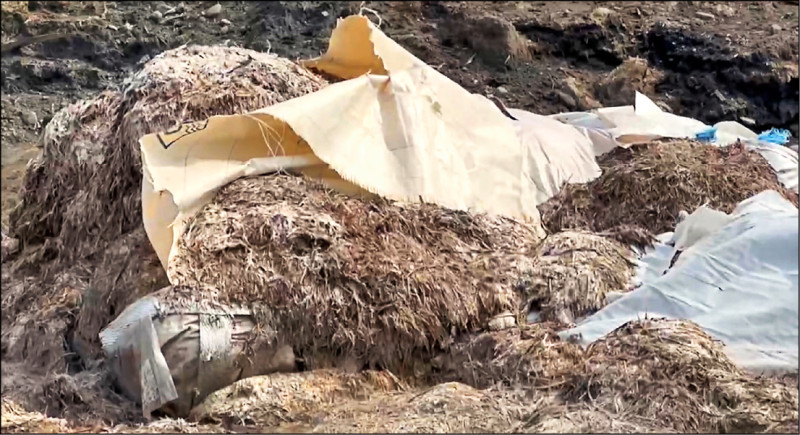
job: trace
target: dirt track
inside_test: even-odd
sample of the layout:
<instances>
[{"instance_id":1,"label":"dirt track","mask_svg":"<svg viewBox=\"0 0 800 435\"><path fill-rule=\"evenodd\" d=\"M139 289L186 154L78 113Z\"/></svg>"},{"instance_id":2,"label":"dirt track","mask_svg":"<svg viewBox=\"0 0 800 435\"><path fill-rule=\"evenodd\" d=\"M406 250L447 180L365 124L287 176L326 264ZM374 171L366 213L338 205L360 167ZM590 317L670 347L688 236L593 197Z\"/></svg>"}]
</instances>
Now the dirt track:
<instances>
[{"instance_id":1,"label":"dirt track","mask_svg":"<svg viewBox=\"0 0 800 435\"><path fill-rule=\"evenodd\" d=\"M787 128L798 137L798 7L796 2L515 2L367 2L365 12L391 38L471 92L497 97L509 106L544 114L589 109L601 106L631 104L634 90L641 90L667 110L711 123L723 120L739 120L758 132L771 127ZM361 2L227 2L219 16L206 17L202 14L216 2L51 2L4 2L2 24L2 220L5 225L28 160L39 152L39 139L47 122L61 107L109 88L125 89L124 78L159 52L185 44L225 44L272 52L290 58L310 58L323 52L337 18L359 12ZM316 416L284 410L288 417L275 423L289 430L312 430L320 424ZM388 407L384 428L404 430L402 412L420 413L419 409L397 410ZM204 430L242 430L244 422L210 421ZM643 67L615 70L635 56L647 60ZM428 430L469 430L483 425L462 426L420 426ZM71 390L50 378L43 386L57 393ZM355 421L367 413L356 408L342 411ZM55 34L61 36L25 45L31 37ZM485 409L468 401L476 413L498 413L497 408ZM395 395L410 403L417 397L417 391ZM309 423L308 427L286 426L286 419ZM537 417L516 409L521 420L535 421ZM383 406L360 398L359 408ZM363 430L368 421L338 430ZM92 404L91 398L71 398L72 402ZM28 3L28 10L18 10L10 3ZM488 393L479 393L483 401L498 401ZM3 380L4 395L15 387ZM166 428L162 430L197 430L197 428ZM3 375L14 372L4 366Z\"/></svg>"}]
</instances>

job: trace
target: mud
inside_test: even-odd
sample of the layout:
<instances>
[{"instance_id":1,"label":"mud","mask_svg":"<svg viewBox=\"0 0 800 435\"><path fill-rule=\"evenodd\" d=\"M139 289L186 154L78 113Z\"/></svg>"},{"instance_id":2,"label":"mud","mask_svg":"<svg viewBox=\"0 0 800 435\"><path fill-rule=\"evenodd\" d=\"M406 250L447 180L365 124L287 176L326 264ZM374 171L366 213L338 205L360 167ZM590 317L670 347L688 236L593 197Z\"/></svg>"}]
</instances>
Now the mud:
<instances>
[{"instance_id":1,"label":"mud","mask_svg":"<svg viewBox=\"0 0 800 435\"><path fill-rule=\"evenodd\" d=\"M323 52L337 19L362 10L392 39L469 91L499 98L507 106L545 114L632 103L634 91L640 90L669 111L711 123L729 119L738 120L758 132L773 127L786 128L798 137L798 2L281 2L223 2L221 14L209 17L205 12L217 2L89 2L31 1L2 3L0 79L2 94L2 224L7 225L28 160L40 152L43 128L60 108L108 89L123 92L127 86L125 78L157 54L184 44L231 45L277 54L294 59L313 57ZM75 314L70 314L46 342L35 344L45 352L64 352L63 371L87 368L78 342L71 340ZM3 310L18 303L7 290L10 285L34 285L24 281L10 282L3 264ZM24 407L57 417L53 403L33 400ZM6 374L26 378L25 366L14 366L13 370L3 370L3 390L6 395ZM82 273L88 276L104 259L96 259ZM14 348L4 339L2 346L3 357ZM27 261L37 268L44 257Z\"/></svg>"}]
</instances>

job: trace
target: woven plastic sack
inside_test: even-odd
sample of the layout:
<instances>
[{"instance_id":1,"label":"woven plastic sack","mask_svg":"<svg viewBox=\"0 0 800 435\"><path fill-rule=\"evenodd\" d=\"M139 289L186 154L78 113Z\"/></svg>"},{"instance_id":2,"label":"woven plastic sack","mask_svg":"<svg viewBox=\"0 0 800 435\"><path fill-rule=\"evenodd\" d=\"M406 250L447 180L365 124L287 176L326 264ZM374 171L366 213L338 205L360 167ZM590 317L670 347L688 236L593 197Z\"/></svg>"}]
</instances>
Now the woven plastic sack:
<instances>
[{"instance_id":1,"label":"woven plastic sack","mask_svg":"<svg viewBox=\"0 0 800 435\"><path fill-rule=\"evenodd\" d=\"M192 298L193 289L168 287L135 302L128 307L100 333L100 338L118 386L124 395L142 405L143 415L147 417L157 410L174 417L185 417L189 411L211 393L246 377L294 370L295 360L291 347L271 346L258 341L253 333L254 323L247 309L206 303Z\"/></svg>"}]
</instances>

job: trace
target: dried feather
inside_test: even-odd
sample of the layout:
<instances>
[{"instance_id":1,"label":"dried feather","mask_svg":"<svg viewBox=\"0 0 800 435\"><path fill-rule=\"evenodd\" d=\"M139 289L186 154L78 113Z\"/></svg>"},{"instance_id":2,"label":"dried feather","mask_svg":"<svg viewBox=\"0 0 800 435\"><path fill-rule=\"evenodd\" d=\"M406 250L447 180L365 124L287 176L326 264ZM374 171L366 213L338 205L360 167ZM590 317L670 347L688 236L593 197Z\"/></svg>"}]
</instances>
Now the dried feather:
<instances>
[{"instance_id":1,"label":"dried feather","mask_svg":"<svg viewBox=\"0 0 800 435\"><path fill-rule=\"evenodd\" d=\"M538 241L531 227L513 220L450 210L431 204L396 204L380 199L368 200L344 196L302 177L277 174L238 180L221 189L214 200L198 213L178 242L177 253L168 265L175 284L198 288L206 295L217 295L225 303L247 303L259 312L264 329L279 331L283 344L288 343L314 367L323 367L339 357L355 359L365 366L407 370L414 360L426 360L456 333L484 328L492 317L505 311L516 312L520 304L515 290L516 278L531 267Z\"/></svg>"},{"instance_id":2,"label":"dried feather","mask_svg":"<svg viewBox=\"0 0 800 435\"><path fill-rule=\"evenodd\" d=\"M741 144L719 147L694 141L673 139L654 142L625 149L619 148L599 158L598 163L603 171L600 177L588 183L566 185L559 194L539 206L543 223L549 232L553 233L569 229L581 229L606 234L627 245L646 246L652 242L652 235L674 230L681 210L693 210L707 202L709 207L729 213L743 200L768 189L776 190L797 206L799 197L781 184L769 163L757 152L748 150Z\"/></svg>"}]
</instances>

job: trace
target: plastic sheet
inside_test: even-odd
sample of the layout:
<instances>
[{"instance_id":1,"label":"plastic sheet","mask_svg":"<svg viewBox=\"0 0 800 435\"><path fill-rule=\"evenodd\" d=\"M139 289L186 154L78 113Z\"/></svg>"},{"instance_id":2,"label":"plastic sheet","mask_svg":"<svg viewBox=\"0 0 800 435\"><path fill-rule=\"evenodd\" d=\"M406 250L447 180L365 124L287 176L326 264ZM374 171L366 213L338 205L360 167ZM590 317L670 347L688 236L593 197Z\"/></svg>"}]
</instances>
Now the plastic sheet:
<instances>
[{"instance_id":1,"label":"plastic sheet","mask_svg":"<svg viewBox=\"0 0 800 435\"><path fill-rule=\"evenodd\" d=\"M294 355L291 348L265 345L253 348L248 345L255 324L248 310L237 307L208 307L201 301L186 300L176 295L171 288L166 288L138 300L129 306L99 334L116 383L126 397L141 404L144 416L148 418L153 411L160 410L174 416L183 417L209 394L247 377L294 369Z\"/></svg>"},{"instance_id":2,"label":"plastic sheet","mask_svg":"<svg viewBox=\"0 0 800 435\"><path fill-rule=\"evenodd\" d=\"M758 140L762 142L779 145L784 145L788 142L791 137L791 133L785 129L779 129L773 128L758 135Z\"/></svg>"},{"instance_id":3,"label":"plastic sheet","mask_svg":"<svg viewBox=\"0 0 800 435\"><path fill-rule=\"evenodd\" d=\"M713 127L696 134L696 138L701 141L707 142L711 142L716 140L716 138L717 128Z\"/></svg>"},{"instance_id":4,"label":"plastic sheet","mask_svg":"<svg viewBox=\"0 0 800 435\"><path fill-rule=\"evenodd\" d=\"M189 218L212 197L218 188L241 177L257 175L281 169L299 172L347 193L376 194L395 201L425 201L453 209L477 211L527 220L543 236L536 204L559 190L561 181L584 182L600 174L592 153L592 141L579 131L547 118L528 113L522 122L512 122L489 99L466 90L414 56L386 36L363 16L353 16L340 20L332 34L328 50L321 58L306 62L309 67L345 79L313 93L246 114L215 117L168 132L148 135L140 139L143 161L142 209L146 232L164 266L168 265L174 244Z\"/></svg>"},{"instance_id":5,"label":"plastic sheet","mask_svg":"<svg viewBox=\"0 0 800 435\"><path fill-rule=\"evenodd\" d=\"M648 317L664 317L694 321L716 338L722 341L729 356L741 366L758 371L774 371L797 370L798 361L798 210L775 191L766 191L741 203L731 215L729 222L711 234L693 242L682 254L680 260L662 276L659 272L676 250L660 245L641 260L652 265L639 275L643 285L587 318L576 327L561 333L562 338L577 335L583 344L588 344L628 321Z\"/></svg>"}]
</instances>

